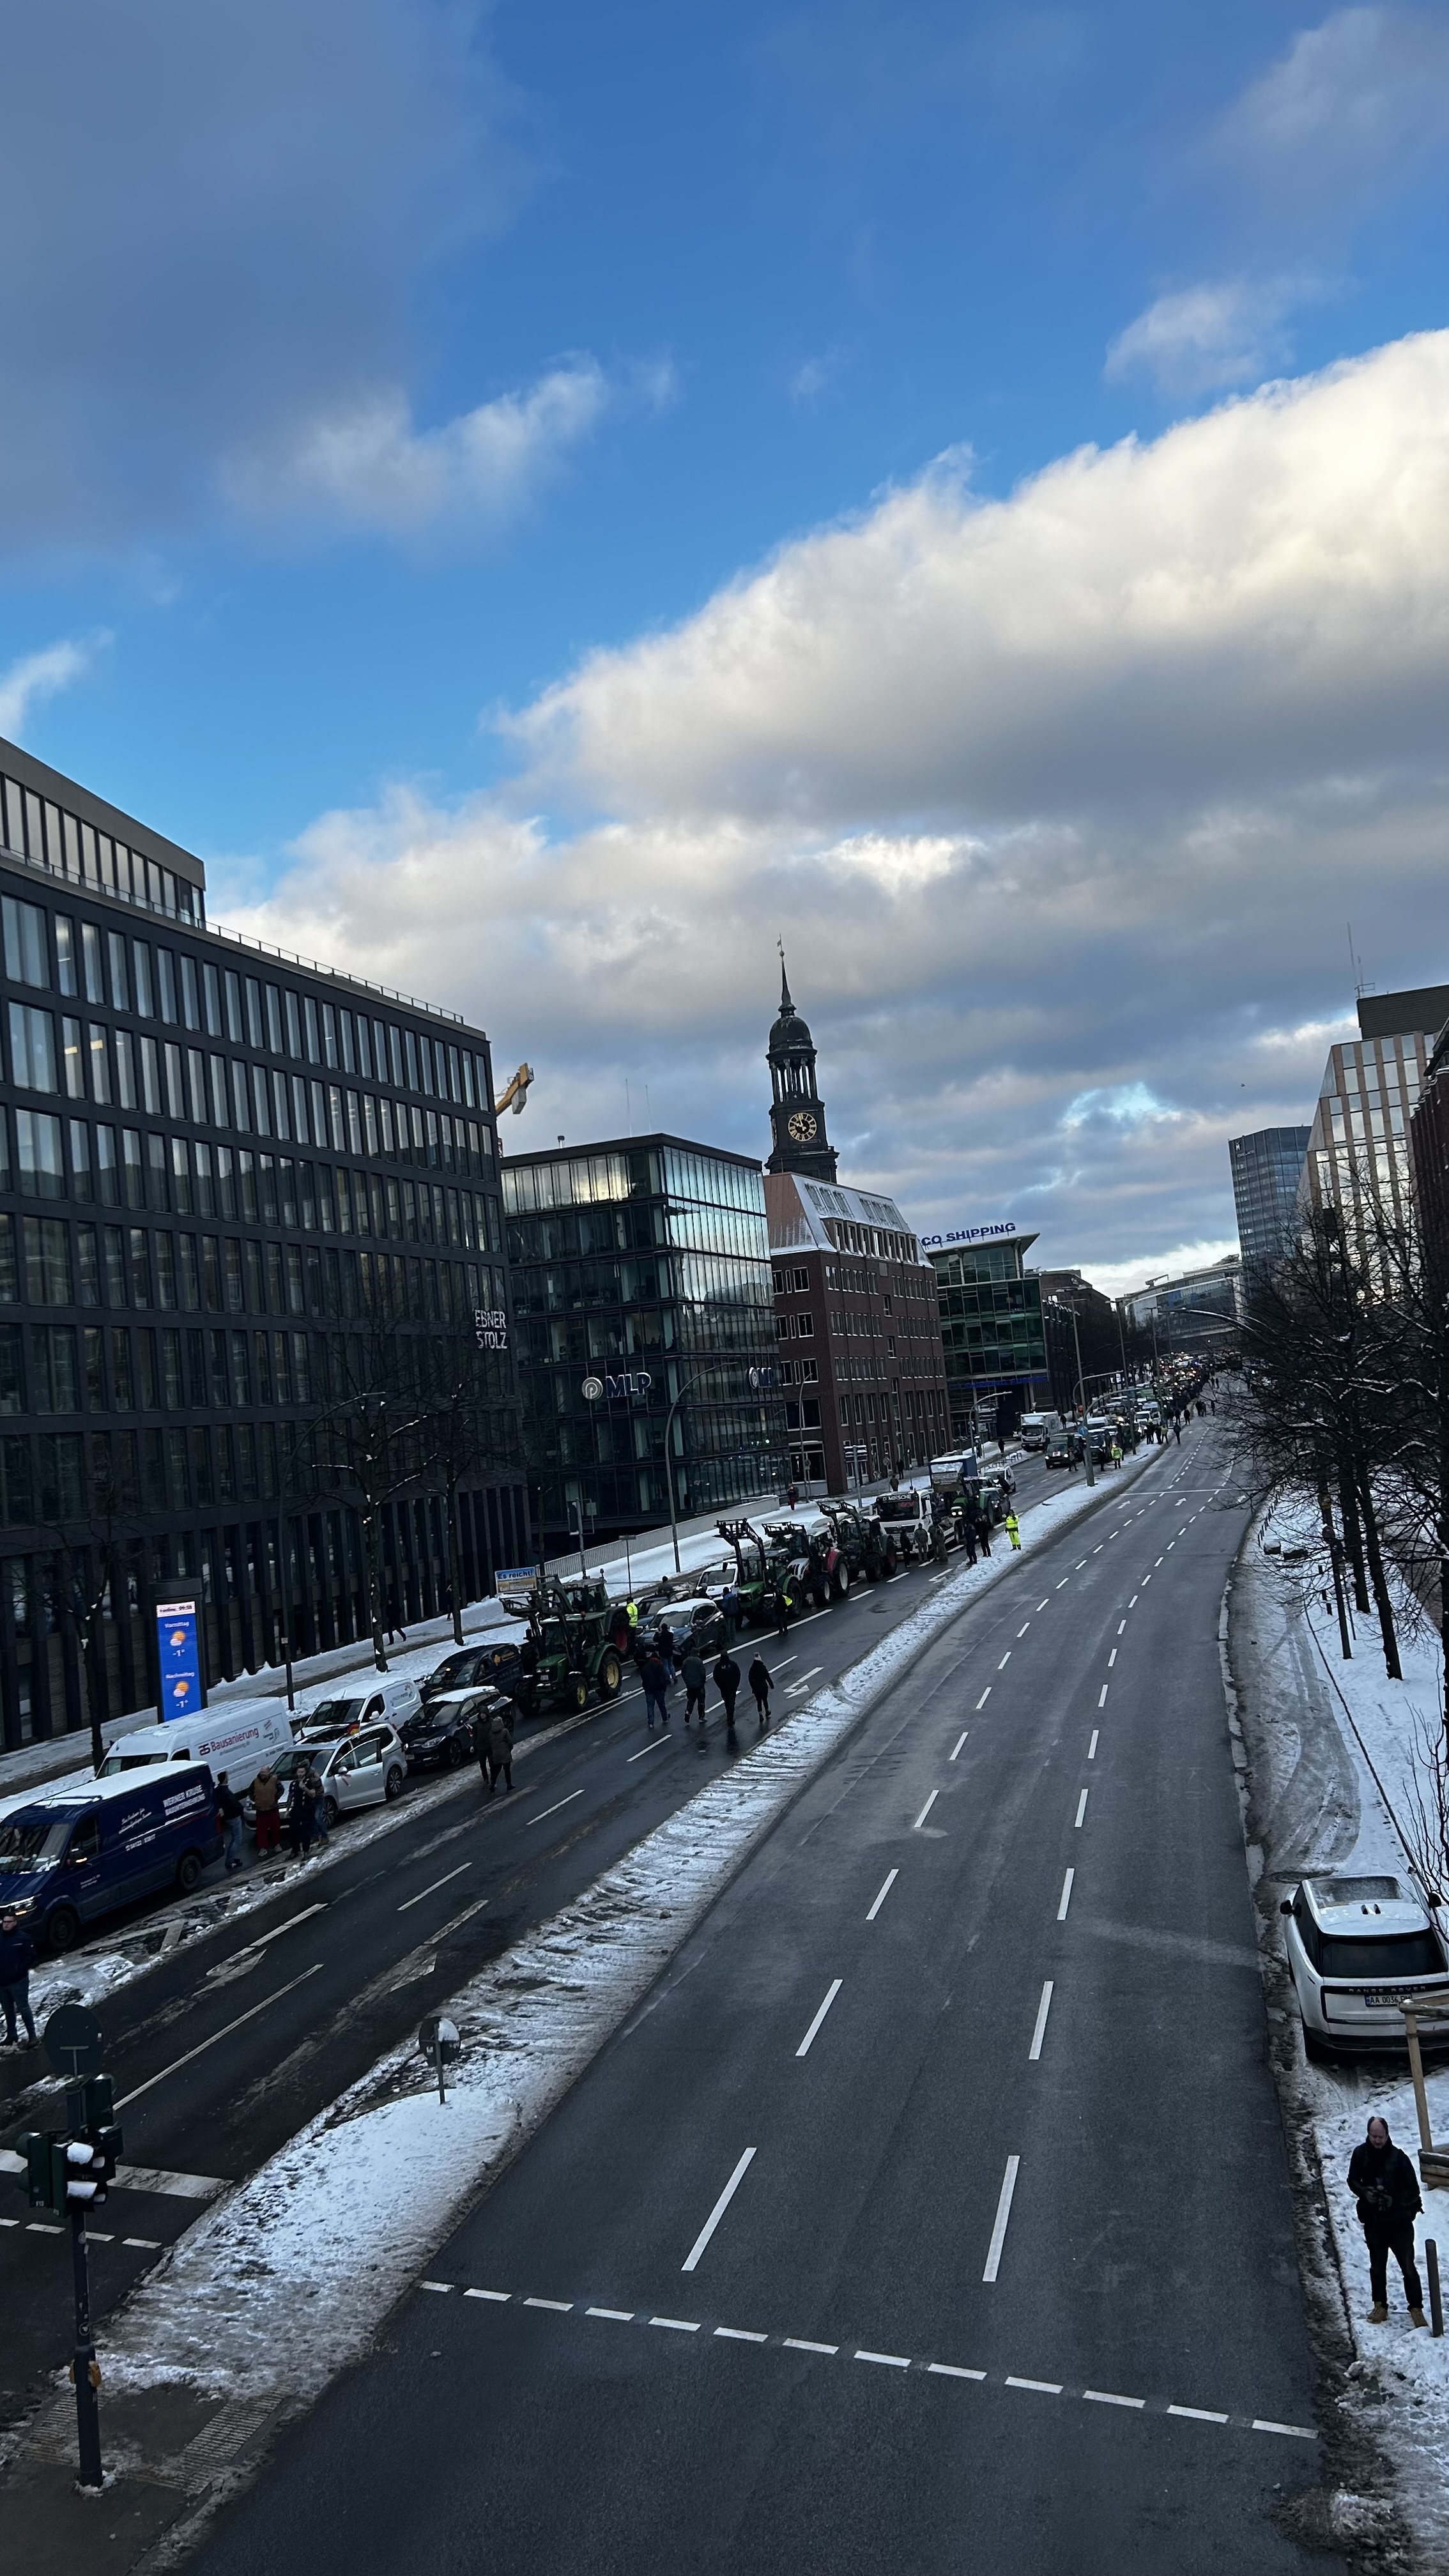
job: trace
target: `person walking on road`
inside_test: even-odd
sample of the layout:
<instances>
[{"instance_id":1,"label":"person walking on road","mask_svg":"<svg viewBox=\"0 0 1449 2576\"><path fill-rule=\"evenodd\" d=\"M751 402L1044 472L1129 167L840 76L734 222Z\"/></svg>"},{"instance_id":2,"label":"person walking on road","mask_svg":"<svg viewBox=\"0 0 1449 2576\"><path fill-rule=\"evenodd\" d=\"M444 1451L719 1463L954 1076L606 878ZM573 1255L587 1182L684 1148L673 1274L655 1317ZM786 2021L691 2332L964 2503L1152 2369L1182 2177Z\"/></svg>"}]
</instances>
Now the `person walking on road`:
<instances>
[{"instance_id":1,"label":"person walking on road","mask_svg":"<svg viewBox=\"0 0 1449 2576\"><path fill-rule=\"evenodd\" d=\"M787 1581L783 1577L777 1585L776 1594L777 1635L783 1639L788 1635L792 1604Z\"/></svg>"},{"instance_id":2,"label":"person walking on road","mask_svg":"<svg viewBox=\"0 0 1449 2576\"><path fill-rule=\"evenodd\" d=\"M1422 2288L1415 2260L1414 2221L1422 2206L1418 2180L1407 2154L1393 2145L1387 2123L1381 2116L1369 2119L1365 2141L1354 2149L1348 2169L1348 2188L1356 2197L1357 2213L1367 2241L1372 2301L1369 2323L1387 2323L1387 2257L1392 2252L1401 2272L1411 2322L1416 2328L1425 2325Z\"/></svg>"},{"instance_id":3,"label":"person walking on road","mask_svg":"<svg viewBox=\"0 0 1449 2576\"><path fill-rule=\"evenodd\" d=\"M225 1872L229 1874L242 1869L241 1849L243 1822L242 1800L230 1786L228 1771L224 1769L217 1774L216 1797L216 1814L223 1835Z\"/></svg>"},{"instance_id":4,"label":"person walking on road","mask_svg":"<svg viewBox=\"0 0 1449 2576\"><path fill-rule=\"evenodd\" d=\"M647 1730L652 1733L657 1715L660 1725L667 1728L669 1724L667 1698L670 1676L661 1655L656 1651L645 1656L641 1669L641 1678L646 1702Z\"/></svg>"},{"instance_id":5,"label":"person walking on road","mask_svg":"<svg viewBox=\"0 0 1449 2576\"><path fill-rule=\"evenodd\" d=\"M741 1679L740 1669L730 1653L728 1644L718 1658L713 1669L712 1678L724 1704L727 1730L727 1737L732 1741L735 1737L735 1707Z\"/></svg>"},{"instance_id":6,"label":"person walking on road","mask_svg":"<svg viewBox=\"0 0 1449 2576\"><path fill-rule=\"evenodd\" d=\"M267 1765L263 1765L253 1781L252 1794L258 1856L280 1848L280 1805L281 1785L275 1772Z\"/></svg>"},{"instance_id":7,"label":"person walking on road","mask_svg":"<svg viewBox=\"0 0 1449 2576\"><path fill-rule=\"evenodd\" d=\"M772 1678L761 1656L757 1654L750 1666L748 1676L749 1687L756 1703L759 1732L763 1731L769 1721Z\"/></svg>"},{"instance_id":8,"label":"person walking on road","mask_svg":"<svg viewBox=\"0 0 1449 2576\"><path fill-rule=\"evenodd\" d=\"M0 2005L3 2009L5 2024L5 2046L32 2048L36 2043L36 2027L29 1999L29 1975L36 1956L33 1941L13 1911L7 1911L0 1918ZM18 2043L17 2016L23 2021L27 2036L23 2043Z\"/></svg>"},{"instance_id":9,"label":"person walking on road","mask_svg":"<svg viewBox=\"0 0 1449 2576\"><path fill-rule=\"evenodd\" d=\"M1005 1531L1013 1552L1020 1550L1021 1542L1019 1522L1014 1510L1008 1510L1004 1523Z\"/></svg>"},{"instance_id":10,"label":"person walking on road","mask_svg":"<svg viewBox=\"0 0 1449 2576\"><path fill-rule=\"evenodd\" d=\"M503 1702L494 1711L489 1723L487 1740L488 1790L490 1797L495 1793L498 1779L502 1776L506 1793L511 1793L513 1788L511 1769L514 1733L509 1704Z\"/></svg>"},{"instance_id":11,"label":"person walking on road","mask_svg":"<svg viewBox=\"0 0 1449 2576\"><path fill-rule=\"evenodd\" d=\"M705 1701L707 1685L707 1670L696 1646L692 1645L683 1660L681 1669L686 1691L686 1726L697 1712L702 1736L705 1728Z\"/></svg>"},{"instance_id":12,"label":"person walking on road","mask_svg":"<svg viewBox=\"0 0 1449 2576\"><path fill-rule=\"evenodd\" d=\"M660 1622L656 1632L655 1651L664 1668L668 1684L672 1685L676 1677L675 1668L675 1642L672 1630L666 1619Z\"/></svg>"},{"instance_id":13,"label":"person walking on road","mask_svg":"<svg viewBox=\"0 0 1449 2576\"><path fill-rule=\"evenodd\" d=\"M990 1532L991 1524L988 1512L983 1507L978 1510L975 1519L975 1527L982 1557L988 1560L991 1554L990 1541Z\"/></svg>"},{"instance_id":14,"label":"person walking on road","mask_svg":"<svg viewBox=\"0 0 1449 2576\"><path fill-rule=\"evenodd\" d=\"M310 1766L304 1760L298 1764L293 1774L288 1801L289 1850L294 1858L304 1862L309 1857L313 1839L315 1811L311 1788Z\"/></svg>"}]
</instances>

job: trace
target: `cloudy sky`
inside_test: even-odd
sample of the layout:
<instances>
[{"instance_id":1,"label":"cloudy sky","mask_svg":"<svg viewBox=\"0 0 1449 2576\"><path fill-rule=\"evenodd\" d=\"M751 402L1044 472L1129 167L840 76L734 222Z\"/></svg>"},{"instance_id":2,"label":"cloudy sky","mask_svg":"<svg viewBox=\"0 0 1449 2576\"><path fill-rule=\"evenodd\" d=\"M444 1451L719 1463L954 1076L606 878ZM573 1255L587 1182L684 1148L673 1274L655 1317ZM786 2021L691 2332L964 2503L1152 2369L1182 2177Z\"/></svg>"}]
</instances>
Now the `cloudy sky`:
<instances>
[{"instance_id":1,"label":"cloudy sky","mask_svg":"<svg viewBox=\"0 0 1449 2576\"><path fill-rule=\"evenodd\" d=\"M580 0L56 1L12 27L0 289L0 728L204 856L216 915L463 1010L539 1076L517 1143L657 1127L765 1151L765 1041L783 936L847 1178L892 1189L921 1226L1011 1215L1111 1287L1232 1238L1227 1136L1304 1118L1355 987L1449 980L1444 774L1449 643L1449 316L1444 309L1449 27L1444 8L1103 5L580 6Z\"/></svg>"}]
</instances>

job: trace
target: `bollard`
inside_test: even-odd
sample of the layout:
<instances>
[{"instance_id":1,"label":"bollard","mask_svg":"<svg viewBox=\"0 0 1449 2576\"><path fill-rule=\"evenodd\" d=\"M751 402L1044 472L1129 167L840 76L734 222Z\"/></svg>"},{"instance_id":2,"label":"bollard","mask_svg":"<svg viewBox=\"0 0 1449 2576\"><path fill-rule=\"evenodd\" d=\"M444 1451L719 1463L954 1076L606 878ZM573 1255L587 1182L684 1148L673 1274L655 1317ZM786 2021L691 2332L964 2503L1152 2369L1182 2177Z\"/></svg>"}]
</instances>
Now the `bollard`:
<instances>
[{"instance_id":1,"label":"bollard","mask_svg":"<svg viewBox=\"0 0 1449 2576\"><path fill-rule=\"evenodd\" d=\"M1425 2240L1426 2265L1428 2277L1431 2323L1433 2337L1442 2337L1444 2329L1441 2291L1436 2240L1429 2238Z\"/></svg>"}]
</instances>

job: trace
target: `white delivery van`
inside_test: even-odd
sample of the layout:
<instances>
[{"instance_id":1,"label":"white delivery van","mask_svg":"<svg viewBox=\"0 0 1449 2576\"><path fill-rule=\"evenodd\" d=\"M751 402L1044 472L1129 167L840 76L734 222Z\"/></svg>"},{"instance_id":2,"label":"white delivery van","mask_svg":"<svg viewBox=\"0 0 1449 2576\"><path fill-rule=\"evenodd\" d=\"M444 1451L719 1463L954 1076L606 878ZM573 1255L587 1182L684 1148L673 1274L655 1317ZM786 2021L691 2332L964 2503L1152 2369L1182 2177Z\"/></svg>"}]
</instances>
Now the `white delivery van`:
<instances>
[{"instance_id":1,"label":"white delivery van","mask_svg":"<svg viewBox=\"0 0 1449 2576\"><path fill-rule=\"evenodd\" d=\"M128 1771L171 1762L206 1762L214 1776L226 1769L230 1786L239 1796L247 1793L258 1770L292 1749L296 1736L283 1700L254 1696L196 1711L192 1716L146 1727L116 1740L108 1749L98 1776L104 1779Z\"/></svg>"}]
</instances>

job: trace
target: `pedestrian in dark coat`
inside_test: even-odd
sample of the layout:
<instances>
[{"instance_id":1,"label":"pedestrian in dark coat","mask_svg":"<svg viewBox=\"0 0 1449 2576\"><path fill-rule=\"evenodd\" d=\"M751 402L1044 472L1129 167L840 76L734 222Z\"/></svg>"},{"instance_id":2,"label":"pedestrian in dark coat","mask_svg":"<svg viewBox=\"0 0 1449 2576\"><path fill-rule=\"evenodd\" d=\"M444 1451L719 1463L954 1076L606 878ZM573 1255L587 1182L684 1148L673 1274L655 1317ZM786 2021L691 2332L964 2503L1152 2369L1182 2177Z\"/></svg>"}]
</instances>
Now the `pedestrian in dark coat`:
<instances>
[{"instance_id":1,"label":"pedestrian in dark coat","mask_svg":"<svg viewBox=\"0 0 1449 2576\"><path fill-rule=\"evenodd\" d=\"M759 1730L763 1731L769 1720L769 1703L772 1684L772 1677L762 1658L757 1654L751 1664L748 1674L748 1682L756 1704Z\"/></svg>"},{"instance_id":2,"label":"pedestrian in dark coat","mask_svg":"<svg viewBox=\"0 0 1449 2576\"><path fill-rule=\"evenodd\" d=\"M984 1508L977 1512L975 1525L977 1538L983 1558L990 1558L990 1517Z\"/></svg>"},{"instance_id":3,"label":"pedestrian in dark coat","mask_svg":"<svg viewBox=\"0 0 1449 2576\"><path fill-rule=\"evenodd\" d=\"M1422 2206L1418 2180L1409 2157L1393 2145L1385 2119L1370 2118L1365 2141L1353 2150L1347 2177L1349 2190L1354 2193L1369 2252L1372 2301L1369 2322L1387 2322L1387 2258L1391 2252L1402 2272L1405 2296L1413 2326L1425 2325L1420 2277L1415 2262L1414 2221Z\"/></svg>"},{"instance_id":4,"label":"pedestrian in dark coat","mask_svg":"<svg viewBox=\"0 0 1449 2576\"><path fill-rule=\"evenodd\" d=\"M514 1737L510 1706L505 1703L495 1709L489 1722L488 1739L489 1795L494 1794L500 1775L509 1794L512 1790L511 1765Z\"/></svg>"},{"instance_id":5,"label":"pedestrian in dark coat","mask_svg":"<svg viewBox=\"0 0 1449 2576\"><path fill-rule=\"evenodd\" d=\"M217 1818L223 1835L225 1870L228 1875L242 1868L241 1849L243 1818L242 1800L230 1786L228 1771L222 1770L217 1776L216 1799Z\"/></svg>"},{"instance_id":6,"label":"pedestrian in dark coat","mask_svg":"<svg viewBox=\"0 0 1449 2576\"><path fill-rule=\"evenodd\" d=\"M686 1691L686 1725L697 1711L701 1730L705 1727L705 1701L707 1685L706 1667L696 1647L692 1647L683 1660L681 1669Z\"/></svg>"},{"instance_id":7,"label":"pedestrian in dark coat","mask_svg":"<svg viewBox=\"0 0 1449 2576\"><path fill-rule=\"evenodd\" d=\"M656 1714L661 1725L667 1727L669 1723L667 1698L670 1676L662 1659L656 1651L645 1656L641 1669L641 1678L645 1696L648 1731L653 1732Z\"/></svg>"},{"instance_id":8,"label":"pedestrian in dark coat","mask_svg":"<svg viewBox=\"0 0 1449 2576\"><path fill-rule=\"evenodd\" d=\"M3 2009L5 2022L5 2046L12 2047L17 2044L17 2015L23 2021L27 2035L23 2045L28 2049L36 2044L36 2029L28 1991L29 1975L36 1956L33 1941L15 1913L7 1911L0 1919L0 2005Z\"/></svg>"},{"instance_id":9,"label":"pedestrian in dark coat","mask_svg":"<svg viewBox=\"0 0 1449 2576\"><path fill-rule=\"evenodd\" d=\"M310 1766L304 1761L298 1763L294 1770L288 1797L288 1833L289 1847L293 1857L304 1860L310 1855L315 1825L315 1808L310 1783Z\"/></svg>"},{"instance_id":10,"label":"pedestrian in dark coat","mask_svg":"<svg viewBox=\"0 0 1449 2576\"><path fill-rule=\"evenodd\" d=\"M719 1657L713 1669L712 1678L724 1704L728 1736L733 1737L735 1732L735 1706L741 1679L740 1668L726 1648Z\"/></svg>"},{"instance_id":11,"label":"pedestrian in dark coat","mask_svg":"<svg viewBox=\"0 0 1449 2576\"><path fill-rule=\"evenodd\" d=\"M655 1650L664 1667L668 1683L672 1685L675 1678L675 1640L668 1622L664 1619L657 1628Z\"/></svg>"}]
</instances>

